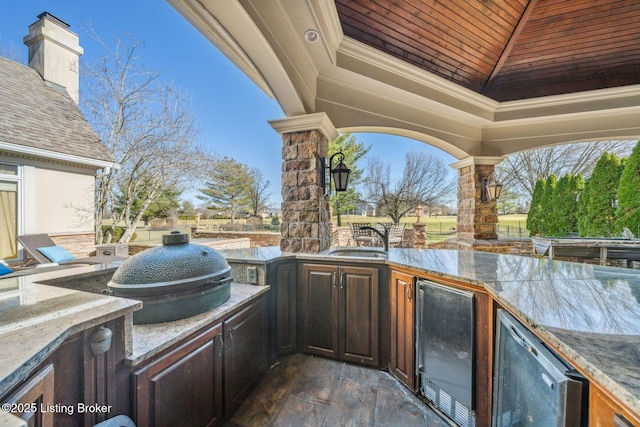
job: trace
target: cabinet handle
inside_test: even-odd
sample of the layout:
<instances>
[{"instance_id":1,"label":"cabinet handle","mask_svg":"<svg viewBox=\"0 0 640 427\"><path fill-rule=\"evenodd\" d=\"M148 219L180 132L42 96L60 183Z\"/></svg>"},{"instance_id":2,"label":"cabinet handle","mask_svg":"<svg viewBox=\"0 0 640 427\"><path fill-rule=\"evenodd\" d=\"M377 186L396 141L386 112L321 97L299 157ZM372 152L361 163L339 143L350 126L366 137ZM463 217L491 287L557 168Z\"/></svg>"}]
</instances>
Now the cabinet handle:
<instances>
[{"instance_id":1,"label":"cabinet handle","mask_svg":"<svg viewBox=\"0 0 640 427\"><path fill-rule=\"evenodd\" d=\"M343 289L345 288L345 282L344 284L345 278L345 274L343 273L341 273L340 278L340 288Z\"/></svg>"},{"instance_id":2,"label":"cabinet handle","mask_svg":"<svg viewBox=\"0 0 640 427\"><path fill-rule=\"evenodd\" d=\"M412 285L410 282L407 287L406 294L407 299L410 301L412 300Z\"/></svg>"},{"instance_id":3,"label":"cabinet handle","mask_svg":"<svg viewBox=\"0 0 640 427\"><path fill-rule=\"evenodd\" d=\"M332 277L333 287L336 288L337 288L337 286L336 273L332 273Z\"/></svg>"},{"instance_id":4,"label":"cabinet handle","mask_svg":"<svg viewBox=\"0 0 640 427\"><path fill-rule=\"evenodd\" d=\"M224 348L224 341L222 335L222 333L218 334L218 336L220 343L220 348L219 353L221 354Z\"/></svg>"}]
</instances>

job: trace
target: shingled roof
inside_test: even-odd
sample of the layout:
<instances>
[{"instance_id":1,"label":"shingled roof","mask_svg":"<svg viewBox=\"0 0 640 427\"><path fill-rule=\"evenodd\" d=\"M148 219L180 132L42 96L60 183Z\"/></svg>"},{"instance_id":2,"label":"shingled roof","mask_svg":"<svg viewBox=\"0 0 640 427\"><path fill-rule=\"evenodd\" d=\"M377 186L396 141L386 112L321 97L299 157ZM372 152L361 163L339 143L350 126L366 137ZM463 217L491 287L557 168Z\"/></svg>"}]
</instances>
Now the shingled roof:
<instances>
[{"instance_id":1,"label":"shingled roof","mask_svg":"<svg viewBox=\"0 0 640 427\"><path fill-rule=\"evenodd\" d=\"M73 156L76 162L82 164L82 159L112 162L112 157L91 126L84 117L78 107L64 90L47 85L37 71L33 69L4 58L0 57L0 142L7 150L7 144L15 144L17 152L32 149L41 150Z\"/></svg>"}]
</instances>

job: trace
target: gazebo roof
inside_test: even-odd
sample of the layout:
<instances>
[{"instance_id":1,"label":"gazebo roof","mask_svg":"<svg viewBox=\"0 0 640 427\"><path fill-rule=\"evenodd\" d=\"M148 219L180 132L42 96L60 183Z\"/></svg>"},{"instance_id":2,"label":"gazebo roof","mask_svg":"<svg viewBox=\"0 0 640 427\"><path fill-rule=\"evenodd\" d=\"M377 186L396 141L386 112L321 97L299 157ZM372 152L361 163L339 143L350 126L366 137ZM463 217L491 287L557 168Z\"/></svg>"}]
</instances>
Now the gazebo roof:
<instances>
[{"instance_id":1,"label":"gazebo roof","mask_svg":"<svg viewBox=\"0 0 640 427\"><path fill-rule=\"evenodd\" d=\"M640 84L640 3L631 1L582 0L578 1L492 0L463 2L426 0L398 1L338 0L335 5L345 35L418 67L497 101L508 101Z\"/></svg>"},{"instance_id":2,"label":"gazebo roof","mask_svg":"<svg viewBox=\"0 0 640 427\"><path fill-rule=\"evenodd\" d=\"M611 139L637 139L640 135L640 6L635 1L585 0L480 0L458 1L417 0L228 0L224 1L168 0L248 76L279 103L287 117L301 117L314 113L325 113L337 130L391 133L406 136L434 145L461 159L472 156L495 157L552 144Z\"/></svg>"}]
</instances>

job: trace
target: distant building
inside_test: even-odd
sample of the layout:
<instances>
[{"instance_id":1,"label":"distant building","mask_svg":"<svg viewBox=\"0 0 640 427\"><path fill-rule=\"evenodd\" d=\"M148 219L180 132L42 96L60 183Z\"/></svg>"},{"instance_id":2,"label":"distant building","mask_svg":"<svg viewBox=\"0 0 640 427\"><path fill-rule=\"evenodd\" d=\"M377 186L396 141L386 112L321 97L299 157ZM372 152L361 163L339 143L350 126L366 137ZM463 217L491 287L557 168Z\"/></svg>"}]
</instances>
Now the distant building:
<instances>
[{"instance_id":1,"label":"distant building","mask_svg":"<svg viewBox=\"0 0 640 427\"><path fill-rule=\"evenodd\" d=\"M23 39L29 50L29 67L0 57L0 259L14 261L22 258L16 239L17 235L32 233L48 233L59 243L78 255L91 252L94 242L94 206L95 176L98 170L114 167L112 157L78 108L79 56L84 52L78 43L78 36L71 32L68 24L45 12L38 16L38 21L29 26L29 33Z\"/></svg>"}]
</instances>

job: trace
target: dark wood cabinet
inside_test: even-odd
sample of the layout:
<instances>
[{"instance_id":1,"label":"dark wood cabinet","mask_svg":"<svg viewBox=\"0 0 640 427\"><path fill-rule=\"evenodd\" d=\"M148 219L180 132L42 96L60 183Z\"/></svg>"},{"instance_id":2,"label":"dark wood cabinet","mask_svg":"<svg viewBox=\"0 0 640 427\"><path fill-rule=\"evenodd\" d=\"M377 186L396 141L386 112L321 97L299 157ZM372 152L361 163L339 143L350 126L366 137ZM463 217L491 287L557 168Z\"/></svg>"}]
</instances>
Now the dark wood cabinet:
<instances>
[{"instance_id":1,"label":"dark wood cabinet","mask_svg":"<svg viewBox=\"0 0 640 427\"><path fill-rule=\"evenodd\" d=\"M231 317L224 321L224 340L225 352L224 369L225 391L225 413L228 415L234 412L261 378L262 374L268 369L268 358L267 354L268 338L267 308L265 298L260 298Z\"/></svg>"},{"instance_id":2,"label":"dark wood cabinet","mask_svg":"<svg viewBox=\"0 0 640 427\"><path fill-rule=\"evenodd\" d=\"M275 300L275 338L276 354L280 356L297 352L297 346L297 264L295 262L278 265L276 269Z\"/></svg>"},{"instance_id":3,"label":"dark wood cabinet","mask_svg":"<svg viewBox=\"0 0 640 427\"><path fill-rule=\"evenodd\" d=\"M121 317L69 336L22 382L0 398L1 402L19 403L18 408L26 408L25 404L32 404L30 411L19 411L15 414L26 421L28 426L56 426L73 427L95 424L117 414L129 415L129 382L118 383L119 376L128 376L128 371L124 366L124 318ZM99 331L101 327L109 328L113 332L110 349L95 356L91 351L90 343L95 332ZM79 405L97 409L80 410Z\"/></svg>"},{"instance_id":4,"label":"dark wood cabinet","mask_svg":"<svg viewBox=\"0 0 640 427\"><path fill-rule=\"evenodd\" d=\"M52 408L55 403L54 390L54 366L51 364L46 365L33 375L7 398L3 400L3 409L5 404L9 404L10 412L17 416L26 422L29 427L35 426L42 427L54 427L54 409L49 410L46 408Z\"/></svg>"},{"instance_id":5,"label":"dark wood cabinet","mask_svg":"<svg viewBox=\"0 0 640 427\"><path fill-rule=\"evenodd\" d=\"M268 368L267 349L268 342L267 297L260 297L234 314L211 325L136 371L132 375L134 395L135 420L138 427L151 426L186 426L191 427L219 425L223 417L231 414L244 399Z\"/></svg>"},{"instance_id":6,"label":"dark wood cabinet","mask_svg":"<svg viewBox=\"0 0 640 427\"><path fill-rule=\"evenodd\" d=\"M203 332L146 366L133 373L134 401L136 425L140 427L149 426L213 426L218 424L222 417L222 397L223 327L221 322Z\"/></svg>"},{"instance_id":7,"label":"dark wood cabinet","mask_svg":"<svg viewBox=\"0 0 640 427\"><path fill-rule=\"evenodd\" d=\"M400 272L392 271L390 283L391 319L391 354L389 371L397 378L408 386L411 390L415 390L415 319L414 315L415 299L414 277Z\"/></svg>"},{"instance_id":8,"label":"dark wood cabinet","mask_svg":"<svg viewBox=\"0 0 640 427\"><path fill-rule=\"evenodd\" d=\"M302 264L301 272L302 350L307 353L375 366L379 365L379 309L378 268L308 264Z\"/></svg>"}]
</instances>

